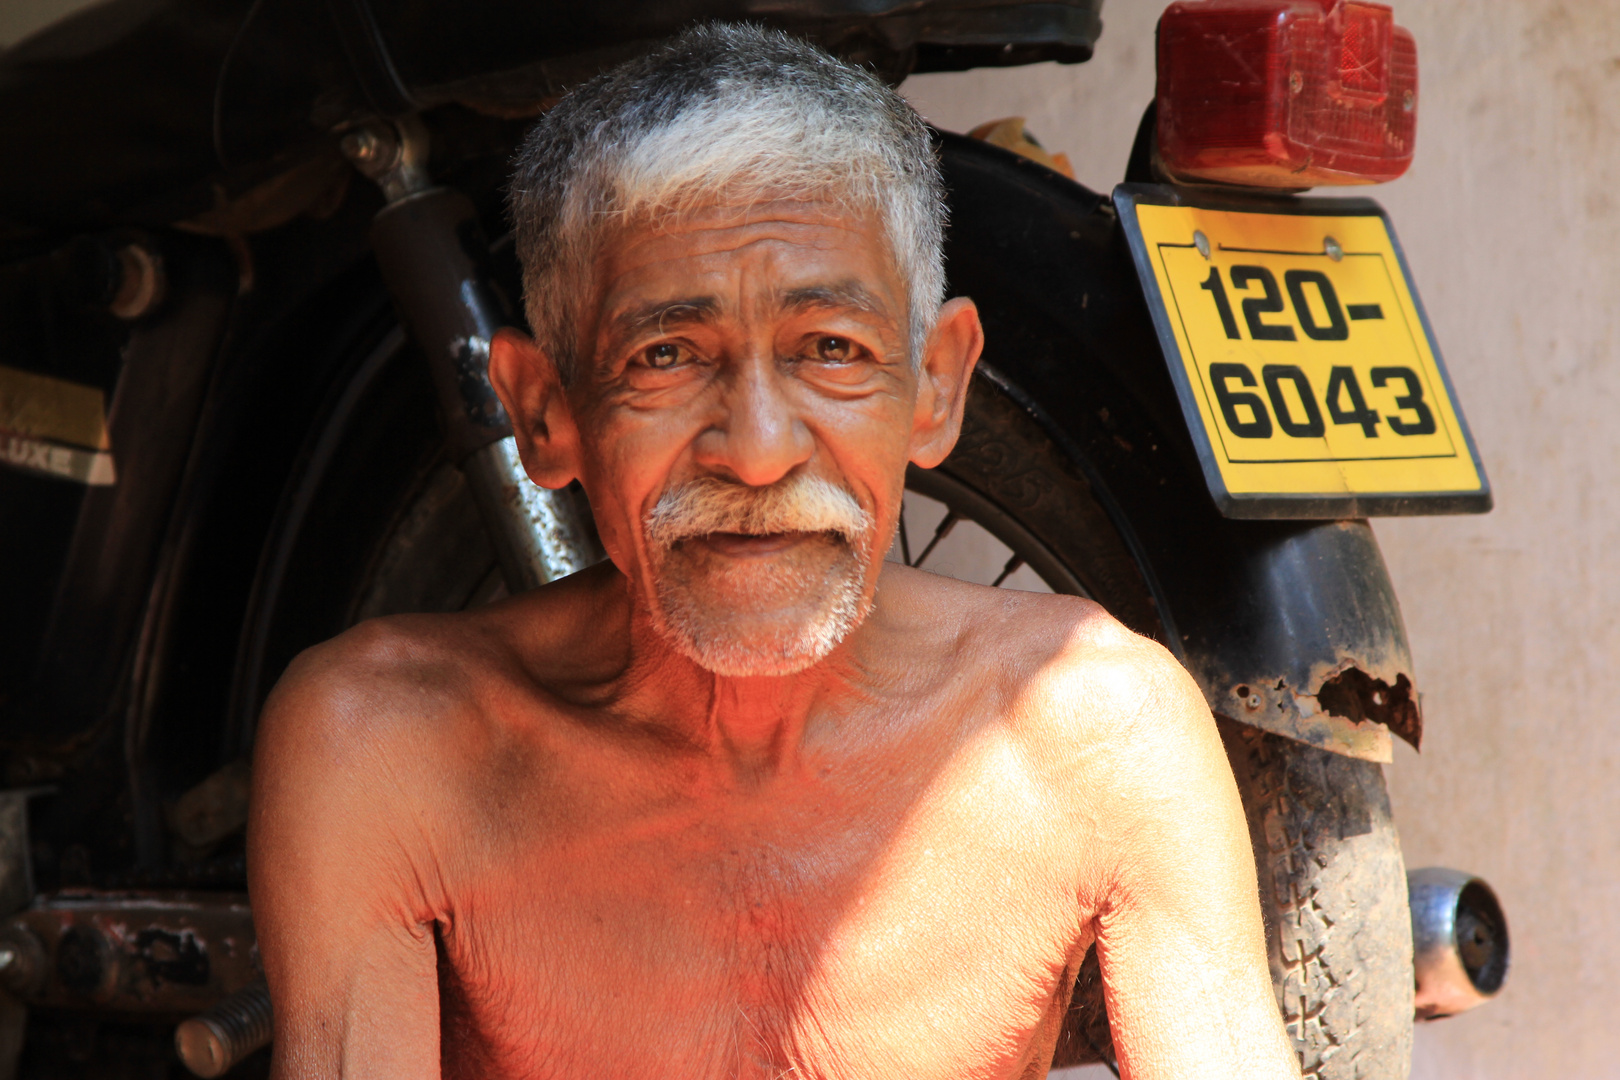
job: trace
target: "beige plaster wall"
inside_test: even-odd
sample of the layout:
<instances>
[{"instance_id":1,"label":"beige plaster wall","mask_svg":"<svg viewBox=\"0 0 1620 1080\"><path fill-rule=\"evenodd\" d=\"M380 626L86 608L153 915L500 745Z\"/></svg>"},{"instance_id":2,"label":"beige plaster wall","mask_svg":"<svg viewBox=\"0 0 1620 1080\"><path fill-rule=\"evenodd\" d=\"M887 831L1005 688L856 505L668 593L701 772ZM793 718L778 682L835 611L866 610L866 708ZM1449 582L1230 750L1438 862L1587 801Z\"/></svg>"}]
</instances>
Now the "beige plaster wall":
<instances>
[{"instance_id":1,"label":"beige plaster wall","mask_svg":"<svg viewBox=\"0 0 1620 1080\"><path fill-rule=\"evenodd\" d=\"M1415 1078L1620 1077L1620 921L1620 723L1620 422L1620 363L1616 343L1620 269L1620 5L1612 0L1393 0L1397 19L1417 36L1422 82L1417 160L1408 177L1373 192L1392 212L1494 485L1498 509L1483 517L1385 520L1375 526L1393 573L1412 639L1429 732L1422 755L1400 750L1388 774L1409 866L1449 864L1481 873L1499 889L1511 921L1517 959L1501 999L1469 1015L1421 1027L1416 1040ZM989 118L1022 113L1050 149L1068 151L1084 183L1107 188L1120 177L1139 113L1153 91L1152 36L1159 0L1108 0L1098 56L1089 64L914 77L905 90L931 120L959 131Z\"/></svg>"}]
</instances>

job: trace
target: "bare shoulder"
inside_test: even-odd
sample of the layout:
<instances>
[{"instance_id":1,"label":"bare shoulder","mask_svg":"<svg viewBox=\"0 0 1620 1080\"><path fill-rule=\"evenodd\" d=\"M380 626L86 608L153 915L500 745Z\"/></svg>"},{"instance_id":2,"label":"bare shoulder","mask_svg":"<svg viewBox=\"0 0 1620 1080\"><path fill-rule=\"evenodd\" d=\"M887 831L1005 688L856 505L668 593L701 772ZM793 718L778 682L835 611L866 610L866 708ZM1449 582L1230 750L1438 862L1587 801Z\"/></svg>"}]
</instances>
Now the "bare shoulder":
<instances>
[{"instance_id":1,"label":"bare shoulder","mask_svg":"<svg viewBox=\"0 0 1620 1080\"><path fill-rule=\"evenodd\" d=\"M430 735L435 720L453 712L469 688L469 649L464 640L470 619L461 615L390 616L370 620L298 655L279 680L263 710L258 738L259 752L292 753L299 757L328 756L336 752L362 752L396 740L418 741Z\"/></svg>"},{"instance_id":2,"label":"bare shoulder","mask_svg":"<svg viewBox=\"0 0 1620 1080\"><path fill-rule=\"evenodd\" d=\"M299 655L278 682L264 710L259 743L275 750L287 742L313 750L371 750L398 744L418 752L467 744L471 727L512 712L495 704L510 697L515 686L542 687L562 674L590 680L595 675L578 655L592 644L597 657L604 653L600 597L603 575L587 572L537 591L471 612L387 616L366 621Z\"/></svg>"},{"instance_id":3,"label":"bare shoulder","mask_svg":"<svg viewBox=\"0 0 1620 1080\"><path fill-rule=\"evenodd\" d=\"M1131 631L1095 602L1076 597L992 589L951 582L949 600L962 611L961 624L974 643L970 651L993 665L1001 682L1002 718L1014 738L1027 747L1030 765L1067 794L1079 788L1124 797L1160 786L1169 770L1224 768L1224 753L1203 695L1183 666L1162 644Z\"/></svg>"},{"instance_id":4,"label":"bare shoulder","mask_svg":"<svg viewBox=\"0 0 1620 1080\"><path fill-rule=\"evenodd\" d=\"M391 616L367 621L298 656L277 684L262 713L255 747L249 854L264 867L286 864L302 849L371 849L395 865L423 865L457 846L453 838L469 807L492 805L494 777L518 785L557 763L569 730L560 703L578 695L578 686L612 677L615 580L607 571L588 571L515 598L467 613Z\"/></svg>"},{"instance_id":5,"label":"bare shoulder","mask_svg":"<svg viewBox=\"0 0 1620 1080\"><path fill-rule=\"evenodd\" d=\"M1032 779L1051 793L1050 805L1077 831L1078 848L1089 852L1085 875L1100 900L1119 880L1134 880L1137 888L1157 889L1200 850L1232 846L1245 851L1246 833L1234 780L1211 712L1192 676L1162 644L1130 631L1094 602L1068 597L1023 594L1001 598L997 618L982 617L978 632L1014 644L1006 677L1015 681L1003 696L1010 704L1002 717Z\"/></svg>"},{"instance_id":6,"label":"bare shoulder","mask_svg":"<svg viewBox=\"0 0 1620 1080\"><path fill-rule=\"evenodd\" d=\"M932 657L953 656L996 684L1004 721L1017 737L1040 745L1042 758L1093 756L1134 741L1171 749L1181 739L1208 746L1214 727L1199 690L1180 663L1161 644L1130 630L1098 604L1084 598L987 587L893 565L884 571L901 614L896 627Z\"/></svg>"},{"instance_id":7,"label":"bare shoulder","mask_svg":"<svg viewBox=\"0 0 1620 1080\"><path fill-rule=\"evenodd\" d=\"M346 849L357 858L378 843L397 843L402 834L388 825L428 814L444 786L422 767L432 761L450 772L470 699L465 648L455 644L466 622L463 616L411 616L373 619L299 655L278 682L262 712L255 744L252 810L249 829L250 867L279 872L305 861L302 852ZM395 851L388 862L412 862L411 852Z\"/></svg>"},{"instance_id":8,"label":"bare shoulder","mask_svg":"<svg viewBox=\"0 0 1620 1080\"><path fill-rule=\"evenodd\" d=\"M1021 701L1020 718L1035 720L1073 718L1072 704L1078 699L1113 712L1123 709L1134 711L1148 696L1191 688L1184 669L1162 645L1130 630L1098 604L1082 597L1035 593L984 586L898 567L892 571L904 585L910 606L940 632L961 639L962 646L1004 671Z\"/></svg>"},{"instance_id":9,"label":"bare shoulder","mask_svg":"<svg viewBox=\"0 0 1620 1080\"><path fill-rule=\"evenodd\" d=\"M1099 725L1117 737L1142 738L1149 731L1173 736L1187 720L1201 721L1209 716L1200 692L1180 662L1159 642L1131 631L1095 602L1072 597L1028 595L1010 614L1018 625L1017 638L1022 642L1028 661L1036 666L1021 697L1020 716L1050 738L1088 738Z\"/></svg>"}]
</instances>

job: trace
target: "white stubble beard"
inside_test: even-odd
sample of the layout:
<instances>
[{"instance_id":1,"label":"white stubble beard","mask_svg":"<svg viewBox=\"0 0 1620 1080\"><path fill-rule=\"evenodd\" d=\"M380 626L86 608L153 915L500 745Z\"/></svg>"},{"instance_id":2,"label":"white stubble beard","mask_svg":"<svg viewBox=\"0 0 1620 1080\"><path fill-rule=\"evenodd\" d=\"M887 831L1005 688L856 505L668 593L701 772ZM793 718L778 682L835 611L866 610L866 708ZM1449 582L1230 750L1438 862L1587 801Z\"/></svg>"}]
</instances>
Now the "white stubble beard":
<instances>
[{"instance_id":1,"label":"white stubble beard","mask_svg":"<svg viewBox=\"0 0 1620 1080\"><path fill-rule=\"evenodd\" d=\"M657 630L682 653L706 670L726 677L783 676L798 673L825 659L868 615L873 603L866 582L875 548L873 522L848 493L818 479L799 477L762 490L714 481L699 481L667 494L649 516L648 531L656 598L652 619ZM685 541L715 531L757 532L802 531L813 535L779 561L727 560L704 569ZM794 604L806 609L798 619L773 618ZM824 550L834 556L829 563L814 557Z\"/></svg>"}]
</instances>

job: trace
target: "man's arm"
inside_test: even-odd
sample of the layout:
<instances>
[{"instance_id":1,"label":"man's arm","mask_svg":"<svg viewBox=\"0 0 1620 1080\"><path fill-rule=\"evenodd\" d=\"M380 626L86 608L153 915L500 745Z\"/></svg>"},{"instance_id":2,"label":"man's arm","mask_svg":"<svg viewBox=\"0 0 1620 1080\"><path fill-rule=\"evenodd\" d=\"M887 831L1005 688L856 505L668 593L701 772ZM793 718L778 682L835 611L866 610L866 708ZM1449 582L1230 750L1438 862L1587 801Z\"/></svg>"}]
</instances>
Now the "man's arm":
<instances>
[{"instance_id":1,"label":"man's arm","mask_svg":"<svg viewBox=\"0 0 1620 1080\"><path fill-rule=\"evenodd\" d=\"M1089 786L1108 797L1088 803L1099 812L1095 887L1097 947L1116 1053L1124 1076L1136 1080L1190 1080L1205 1077L1226 1080L1298 1080L1299 1066L1286 1038L1270 978L1253 856L1241 800L1210 712L1192 679L1164 649L1119 629L1103 636L1110 640L1076 667L1095 721L1106 729L1106 751L1081 768Z\"/></svg>"},{"instance_id":2,"label":"man's arm","mask_svg":"<svg viewBox=\"0 0 1620 1080\"><path fill-rule=\"evenodd\" d=\"M278 1080L436 1078L440 1073L436 948L419 866L424 852L418 807L403 796L401 774L410 775L412 754L421 752L389 711L390 655L401 648L388 632L364 627L297 659L266 705L257 739L249 838L249 880L258 940L274 1006L273 1076Z\"/></svg>"}]
</instances>

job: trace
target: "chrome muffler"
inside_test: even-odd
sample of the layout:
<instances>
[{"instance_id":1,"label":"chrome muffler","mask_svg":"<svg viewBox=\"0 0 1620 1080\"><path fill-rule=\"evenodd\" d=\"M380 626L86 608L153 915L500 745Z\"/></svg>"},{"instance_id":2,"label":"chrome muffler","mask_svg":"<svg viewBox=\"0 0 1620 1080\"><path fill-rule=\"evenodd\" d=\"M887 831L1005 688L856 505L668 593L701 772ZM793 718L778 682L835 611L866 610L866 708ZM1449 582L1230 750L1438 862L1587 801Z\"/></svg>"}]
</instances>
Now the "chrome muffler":
<instances>
[{"instance_id":1,"label":"chrome muffler","mask_svg":"<svg viewBox=\"0 0 1620 1080\"><path fill-rule=\"evenodd\" d=\"M1464 1012L1486 1002L1499 993L1508 972L1510 954L1508 928L1500 903L1489 885L1472 874L1436 866L1407 873L1413 933L1415 979L1415 1019L1434 1020Z\"/></svg>"}]
</instances>

